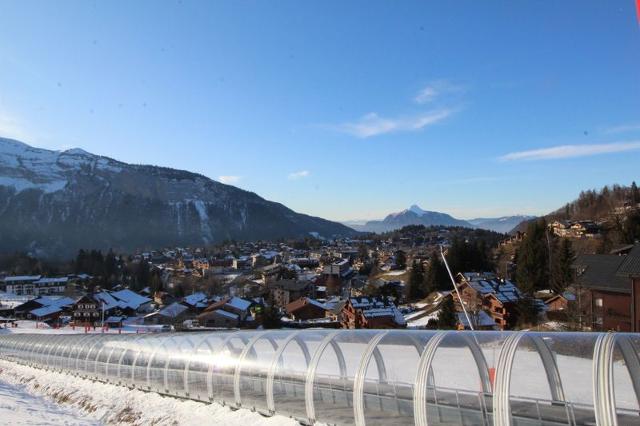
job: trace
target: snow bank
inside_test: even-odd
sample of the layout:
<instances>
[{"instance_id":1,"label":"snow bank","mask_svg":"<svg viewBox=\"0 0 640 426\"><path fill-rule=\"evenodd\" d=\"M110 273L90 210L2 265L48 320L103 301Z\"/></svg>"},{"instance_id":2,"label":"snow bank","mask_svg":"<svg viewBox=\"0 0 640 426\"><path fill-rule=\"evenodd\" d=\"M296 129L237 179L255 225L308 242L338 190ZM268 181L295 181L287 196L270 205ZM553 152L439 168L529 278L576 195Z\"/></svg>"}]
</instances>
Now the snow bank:
<instances>
[{"instance_id":1,"label":"snow bank","mask_svg":"<svg viewBox=\"0 0 640 426\"><path fill-rule=\"evenodd\" d=\"M42 397L59 403L59 408L49 401L46 409L53 418L50 423L39 424L110 424L147 425L188 425L205 424L267 426L293 426L299 424L295 420L281 416L264 417L257 413L243 409L235 411L217 404L210 404L178 399L79 378L65 374L36 369L2 360L0 360L0 381L14 387L22 388L26 392L16 395L19 404L28 404L33 401L36 406L41 403L37 400ZM65 413L82 412L86 419L74 423L72 414L68 414L69 418L64 417ZM16 412L16 423L13 422L13 412L8 413L11 424L21 424L19 419L24 419L24 413ZM22 424L34 424L34 418L30 421ZM3 398L0 407L6 405Z\"/></svg>"}]
</instances>

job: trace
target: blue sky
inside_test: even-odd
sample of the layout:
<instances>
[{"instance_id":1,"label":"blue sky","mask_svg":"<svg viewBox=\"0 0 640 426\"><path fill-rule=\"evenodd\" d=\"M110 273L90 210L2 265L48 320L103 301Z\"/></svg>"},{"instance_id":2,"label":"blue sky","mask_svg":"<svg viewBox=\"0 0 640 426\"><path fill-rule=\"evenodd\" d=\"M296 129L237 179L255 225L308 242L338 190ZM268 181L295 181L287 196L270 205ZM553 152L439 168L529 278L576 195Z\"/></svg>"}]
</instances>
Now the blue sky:
<instances>
[{"instance_id":1,"label":"blue sky","mask_svg":"<svg viewBox=\"0 0 640 426\"><path fill-rule=\"evenodd\" d=\"M494 2L300 1L177 1L41 2L1 0L0 5L0 136L13 137L33 145L53 149L80 148L128 162L154 164L191 170L238 186L302 212L337 220L379 218L417 202L423 209L443 211L462 218L516 214L543 214L576 197L580 190L640 179L640 30L632 1Z\"/></svg>"}]
</instances>

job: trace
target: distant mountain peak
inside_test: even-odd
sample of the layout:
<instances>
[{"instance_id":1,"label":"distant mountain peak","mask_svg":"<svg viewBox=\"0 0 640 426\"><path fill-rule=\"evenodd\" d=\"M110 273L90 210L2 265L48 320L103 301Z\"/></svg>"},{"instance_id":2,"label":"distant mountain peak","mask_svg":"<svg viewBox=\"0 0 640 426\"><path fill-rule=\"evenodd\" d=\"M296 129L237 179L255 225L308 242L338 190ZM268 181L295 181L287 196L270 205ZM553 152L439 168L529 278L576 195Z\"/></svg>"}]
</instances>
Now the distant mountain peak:
<instances>
[{"instance_id":1,"label":"distant mountain peak","mask_svg":"<svg viewBox=\"0 0 640 426\"><path fill-rule=\"evenodd\" d=\"M410 211L417 214L417 215L421 216L426 213L426 211L420 208L417 204L414 204L409 207L408 211Z\"/></svg>"}]
</instances>

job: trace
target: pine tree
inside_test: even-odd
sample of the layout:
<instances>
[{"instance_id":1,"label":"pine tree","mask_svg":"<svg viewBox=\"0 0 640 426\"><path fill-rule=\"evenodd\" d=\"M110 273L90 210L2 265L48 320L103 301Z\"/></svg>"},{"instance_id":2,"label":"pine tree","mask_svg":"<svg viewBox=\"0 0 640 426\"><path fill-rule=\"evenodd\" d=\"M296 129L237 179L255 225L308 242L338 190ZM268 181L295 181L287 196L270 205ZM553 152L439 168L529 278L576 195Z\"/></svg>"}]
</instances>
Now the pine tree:
<instances>
[{"instance_id":1,"label":"pine tree","mask_svg":"<svg viewBox=\"0 0 640 426\"><path fill-rule=\"evenodd\" d=\"M451 282L444 263L440 260L438 252L434 252L431 256L431 259L425 277L425 283L424 287L427 294L436 291L451 290Z\"/></svg>"},{"instance_id":2,"label":"pine tree","mask_svg":"<svg viewBox=\"0 0 640 426\"><path fill-rule=\"evenodd\" d=\"M631 199L634 205L640 203L640 191L637 186L635 181L633 181L631 187Z\"/></svg>"},{"instance_id":3,"label":"pine tree","mask_svg":"<svg viewBox=\"0 0 640 426\"><path fill-rule=\"evenodd\" d=\"M550 240L547 234L546 223L545 219L528 224L526 235L521 244L518 251L516 274L516 280L519 288L526 294L532 294L536 291L549 288L549 248Z\"/></svg>"},{"instance_id":4,"label":"pine tree","mask_svg":"<svg viewBox=\"0 0 640 426\"><path fill-rule=\"evenodd\" d=\"M573 275L572 264L575 256L570 239L562 238L553 253L552 263L552 283L554 291L559 294L565 291L568 286L572 283Z\"/></svg>"},{"instance_id":5,"label":"pine tree","mask_svg":"<svg viewBox=\"0 0 640 426\"><path fill-rule=\"evenodd\" d=\"M426 296L424 287L425 283L425 279L423 267L422 263L419 261L414 261L411 270L409 280L409 300L418 300L423 298Z\"/></svg>"},{"instance_id":6,"label":"pine tree","mask_svg":"<svg viewBox=\"0 0 640 426\"><path fill-rule=\"evenodd\" d=\"M395 263L398 269L405 269L407 260L406 255L402 250L398 250L395 254Z\"/></svg>"},{"instance_id":7,"label":"pine tree","mask_svg":"<svg viewBox=\"0 0 640 426\"><path fill-rule=\"evenodd\" d=\"M452 296L448 296L443 302L441 308L438 318L438 322L437 324L439 329L455 329L457 326L458 318Z\"/></svg>"}]
</instances>

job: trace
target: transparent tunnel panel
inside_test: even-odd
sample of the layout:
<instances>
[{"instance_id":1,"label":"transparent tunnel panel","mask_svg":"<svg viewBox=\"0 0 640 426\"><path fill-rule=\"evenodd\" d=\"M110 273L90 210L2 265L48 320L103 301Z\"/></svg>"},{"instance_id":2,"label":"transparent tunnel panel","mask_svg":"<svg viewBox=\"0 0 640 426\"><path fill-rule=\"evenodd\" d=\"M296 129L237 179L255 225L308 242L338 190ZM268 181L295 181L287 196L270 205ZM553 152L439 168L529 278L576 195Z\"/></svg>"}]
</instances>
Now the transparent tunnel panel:
<instances>
[{"instance_id":1,"label":"transparent tunnel panel","mask_svg":"<svg viewBox=\"0 0 640 426\"><path fill-rule=\"evenodd\" d=\"M640 335L613 333L462 332L450 331L358 330L322 330L279 330L129 335L89 334L78 335L32 334L0 334L0 358L36 367L179 397L252 409L267 415L280 414L308 423L371 425L436 425L455 424L478 425L640 425Z\"/></svg>"}]
</instances>

